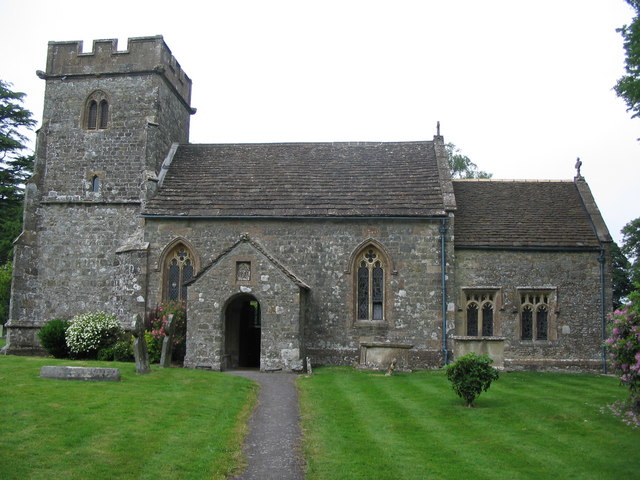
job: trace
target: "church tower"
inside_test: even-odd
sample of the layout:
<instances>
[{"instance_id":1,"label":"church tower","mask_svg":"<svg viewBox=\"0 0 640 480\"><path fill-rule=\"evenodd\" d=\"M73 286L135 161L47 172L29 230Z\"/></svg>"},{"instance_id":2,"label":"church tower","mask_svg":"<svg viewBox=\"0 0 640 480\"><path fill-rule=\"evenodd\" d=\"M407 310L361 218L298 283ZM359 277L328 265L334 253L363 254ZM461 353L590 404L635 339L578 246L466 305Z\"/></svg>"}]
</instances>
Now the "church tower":
<instances>
[{"instance_id":1,"label":"church tower","mask_svg":"<svg viewBox=\"0 0 640 480\"><path fill-rule=\"evenodd\" d=\"M116 39L94 40L92 52L83 53L80 41L49 43L46 70L36 72L46 83L43 118L37 141L35 171L26 188L24 227L15 247L14 271L7 351L19 353L34 348L36 330L51 318L68 318L81 312L100 311L117 314L123 323L131 313L144 312L146 292L147 247L139 214L147 199L153 195L163 160L173 143L188 143L190 115L196 111L190 107L191 81L181 68L161 36L130 38L126 50L118 51Z\"/></svg>"}]
</instances>

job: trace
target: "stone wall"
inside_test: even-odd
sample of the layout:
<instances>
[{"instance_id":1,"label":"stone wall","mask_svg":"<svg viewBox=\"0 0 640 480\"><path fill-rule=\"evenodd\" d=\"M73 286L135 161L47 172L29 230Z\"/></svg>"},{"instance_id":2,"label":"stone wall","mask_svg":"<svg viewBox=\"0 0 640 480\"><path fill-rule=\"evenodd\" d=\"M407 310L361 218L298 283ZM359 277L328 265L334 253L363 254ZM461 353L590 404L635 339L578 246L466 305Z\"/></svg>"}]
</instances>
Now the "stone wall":
<instances>
[{"instance_id":1,"label":"stone wall","mask_svg":"<svg viewBox=\"0 0 640 480\"><path fill-rule=\"evenodd\" d=\"M413 346L408 355L412 368L439 366L442 359L441 282L439 221L435 220L313 220L292 219L288 220L162 219L147 218L146 239L150 244L149 268L149 306L159 302L162 289L162 252L177 239L184 239L193 247L201 265L205 266L237 242L244 231L284 266L309 286L303 323L304 339L301 348L305 355L311 356L313 364L353 364L359 362L361 342L408 344ZM355 322L353 253L366 244L372 238L387 251L389 264L386 274L386 322ZM219 309L232 293L209 280L203 280L209 290L205 291L198 281L191 287L206 296L216 295ZM189 321L193 320L191 308L196 309L189 290ZM217 321L220 310L207 314L210 322ZM237 294L242 290L235 286Z\"/></svg>"},{"instance_id":2,"label":"stone wall","mask_svg":"<svg viewBox=\"0 0 640 480\"><path fill-rule=\"evenodd\" d=\"M456 254L456 307L456 335L465 336L465 288L482 290L497 288L496 310L494 314L494 337L504 337L504 366L508 369L570 370L577 371L600 371L602 359L602 311L599 251L578 252L574 251L554 252L473 250L457 249ZM550 330L548 340L521 340L520 329L520 291L550 291L550 310L549 314ZM605 301L610 303L610 290L608 286ZM604 309L609 312L610 304L606 304ZM462 346L456 350L467 352ZM609 280L608 274L605 278L605 286Z\"/></svg>"}]
</instances>

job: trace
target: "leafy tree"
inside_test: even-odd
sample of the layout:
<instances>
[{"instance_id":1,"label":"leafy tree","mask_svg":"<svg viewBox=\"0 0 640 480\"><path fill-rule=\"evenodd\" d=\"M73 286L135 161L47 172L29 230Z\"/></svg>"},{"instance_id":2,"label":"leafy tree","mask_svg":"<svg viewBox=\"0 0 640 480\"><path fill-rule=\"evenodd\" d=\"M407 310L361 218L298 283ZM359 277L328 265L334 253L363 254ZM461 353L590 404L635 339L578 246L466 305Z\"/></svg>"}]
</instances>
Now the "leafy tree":
<instances>
[{"instance_id":1,"label":"leafy tree","mask_svg":"<svg viewBox=\"0 0 640 480\"><path fill-rule=\"evenodd\" d=\"M25 94L10 90L11 84L0 80L0 227L0 264L4 264L10 259L12 250L12 242L21 231L23 187L24 183L31 174L33 167L33 155L22 155L27 149L25 132L33 128L36 123L32 116L31 112L21 105Z\"/></svg>"},{"instance_id":2,"label":"leafy tree","mask_svg":"<svg viewBox=\"0 0 640 480\"><path fill-rule=\"evenodd\" d=\"M633 112L632 118L640 117L640 0L626 0L629 5L634 9L636 14L631 23L618 29L622 36L624 41L624 47L626 55L625 66L626 74L620 78L614 88L617 95L625 100L629 111Z\"/></svg>"},{"instance_id":3,"label":"leafy tree","mask_svg":"<svg viewBox=\"0 0 640 480\"><path fill-rule=\"evenodd\" d=\"M0 79L0 322L5 323L7 319L9 302L11 277L11 259L14 239L18 236L22 228L22 213L23 185L33 170L33 156L23 154L27 150L25 133L34 127L36 123L30 111L24 108L22 104L25 93L11 91L11 84Z\"/></svg>"},{"instance_id":4,"label":"leafy tree","mask_svg":"<svg viewBox=\"0 0 640 480\"><path fill-rule=\"evenodd\" d=\"M630 279L632 283L640 283L640 217L626 224L621 231L623 235L623 243L621 250L629 260L631 265L630 270Z\"/></svg>"},{"instance_id":5,"label":"leafy tree","mask_svg":"<svg viewBox=\"0 0 640 480\"><path fill-rule=\"evenodd\" d=\"M452 177L455 179L466 179L470 178L485 179L491 178L493 174L478 170L477 165L470 160L467 156L462 154L459 148L458 149L454 143L447 143L445 147L448 157L448 161Z\"/></svg>"},{"instance_id":6,"label":"leafy tree","mask_svg":"<svg viewBox=\"0 0 640 480\"><path fill-rule=\"evenodd\" d=\"M624 299L626 299L633 288L633 286L630 278L631 274L631 264L619 246L614 242L612 246L611 254L612 270L613 304L616 308L622 306Z\"/></svg>"},{"instance_id":7,"label":"leafy tree","mask_svg":"<svg viewBox=\"0 0 640 480\"><path fill-rule=\"evenodd\" d=\"M452 384L452 388L460 397L464 399L468 407L473 407L473 402L482 392L488 390L492 382L498 379L499 375L497 370L490 365L494 361L487 355L479 355L472 352L458 358L455 363L448 365L446 369L446 373L449 380Z\"/></svg>"}]
</instances>

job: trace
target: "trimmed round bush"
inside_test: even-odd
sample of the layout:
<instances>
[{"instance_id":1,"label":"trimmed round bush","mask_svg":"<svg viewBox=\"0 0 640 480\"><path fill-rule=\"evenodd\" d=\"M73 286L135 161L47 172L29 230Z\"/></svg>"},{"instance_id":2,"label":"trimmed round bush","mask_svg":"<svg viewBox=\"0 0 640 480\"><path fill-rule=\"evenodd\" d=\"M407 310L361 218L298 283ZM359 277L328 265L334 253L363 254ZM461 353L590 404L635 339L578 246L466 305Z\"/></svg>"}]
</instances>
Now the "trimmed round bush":
<instances>
[{"instance_id":1,"label":"trimmed round bush","mask_svg":"<svg viewBox=\"0 0 640 480\"><path fill-rule=\"evenodd\" d=\"M52 319L46 323L38 332L38 338L43 348L51 355L56 358L67 358L69 355L69 350L66 341L66 331L70 324L69 321L62 319Z\"/></svg>"},{"instance_id":2,"label":"trimmed round bush","mask_svg":"<svg viewBox=\"0 0 640 480\"><path fill-rule=\"evenodd\" d=\"M483 391L487 391L493 381L498 379L499 375L497 370L491 366L493 360L487 355L479 355L473 352L458 358L455 363L447 366L446 371L447 376L452 384L453 389L460 397L464 399L468 407L472 407L474 401Z\"/></svg>"},{"instance_id":3,"label":"trimmed round bush","mask_svg":"<svg viewBox=\"0 0 640 480\"><path fill-rule=\"evenodd\" d=\"M71 355L82 358L96 358L99 351L103 349L111 346L117 342L123 333L121 326L114 315L101 312L92 312L79 315L71 319L71 323L66 332L66 342Z\"/></svg>"}]
</instances>

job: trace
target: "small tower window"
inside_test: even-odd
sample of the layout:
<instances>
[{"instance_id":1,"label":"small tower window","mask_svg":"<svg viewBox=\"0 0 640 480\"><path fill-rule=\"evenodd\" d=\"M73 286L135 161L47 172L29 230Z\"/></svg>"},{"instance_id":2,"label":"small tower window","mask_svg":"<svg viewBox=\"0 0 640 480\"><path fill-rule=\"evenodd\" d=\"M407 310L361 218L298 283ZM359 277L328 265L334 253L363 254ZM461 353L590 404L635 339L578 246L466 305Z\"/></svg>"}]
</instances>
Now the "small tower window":
<instances>
[{"instance_id":1,"label":"small tower window","mask_svg":"<svg viewBox=\"0 0 640 480\"><path fill-rule=\"evenodd\" d=\"M91 180L91 191L94 193L98 193L100 190L100 178L96 175L94 175Z\"/></svg>"},{"instance_id":2,"label":"small tower window","mask_svg":"<svg viewBox=\"0 0 640 480\"><path fill-rule=\"evenodd\" d=\"M109 102L105 92L98 90L90 94L85 104L84 121L84 125L85 129L90 131L103 130L108 128L109 118Z\"/></svg>"},{"instance_id":3,"label":"small tower window","mask_svg":"<svg viewBox=\"0 0 640 480\"><path fill-rule=\"evenodd\" d=\"M89 103L87 129L91 130L95 130L97 127L97 104L94 100Z\"/></svg>"},{"instance_id":4,"label":"small tower window","mask_svg":"<svg viewBox=\"0 0 640 480\"><path fill-rule=\"evenodd\" d=\"M100 118L99 127L101 129L105 129L107 128L109 107L107 101L103 99L100 103L99 108L100 115L99 118Z\"/></svg>"}]
</instances>

